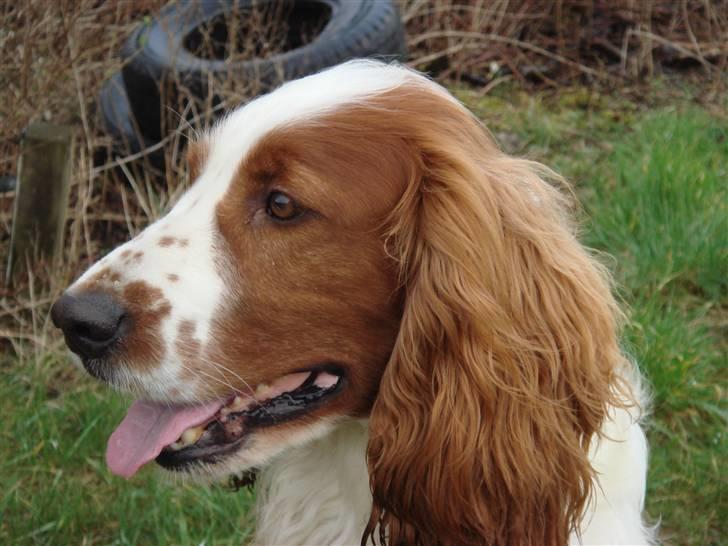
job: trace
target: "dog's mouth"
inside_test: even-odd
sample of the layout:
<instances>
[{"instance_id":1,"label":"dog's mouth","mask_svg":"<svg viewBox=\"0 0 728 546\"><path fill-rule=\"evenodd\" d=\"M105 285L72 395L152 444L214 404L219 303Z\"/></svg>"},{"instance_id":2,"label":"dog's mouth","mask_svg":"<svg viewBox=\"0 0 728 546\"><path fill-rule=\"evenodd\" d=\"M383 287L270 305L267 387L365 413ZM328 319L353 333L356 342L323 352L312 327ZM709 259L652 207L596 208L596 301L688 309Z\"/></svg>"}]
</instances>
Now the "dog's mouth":
<instances>
[{"instance_id":1,"label":"dog's mouth","mask_svg":"<svg viewBox=\"0 0 728 546\"><path fill-rule=\"evenodd\" d=\"M129 478L143 465L153 460L168 470L181 471L195 464L214 464L245 447L252 432L299 418L321 405L340 392L345 381L343 371L339 367L327 365L319 368L288 374L269 384L258 384L253 395L233 393L224 401L215 401L195 406L177 406L139 400L133 404L124 420L110 437L106 457L108 466L116 474Z\"/></svg>"}]
</instances>

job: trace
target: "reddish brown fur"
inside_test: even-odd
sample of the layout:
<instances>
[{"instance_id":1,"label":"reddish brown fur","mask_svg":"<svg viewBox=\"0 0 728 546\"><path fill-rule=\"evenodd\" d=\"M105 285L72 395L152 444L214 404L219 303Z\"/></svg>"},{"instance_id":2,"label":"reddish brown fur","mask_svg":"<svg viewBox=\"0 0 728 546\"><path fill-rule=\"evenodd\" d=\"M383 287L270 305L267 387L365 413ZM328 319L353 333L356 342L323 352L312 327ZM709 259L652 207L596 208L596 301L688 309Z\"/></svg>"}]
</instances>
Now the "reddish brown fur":
<instances>
[{"instance_id":1,"label":"reddish brown fur","mask_svg":"<svg viewBox=\"0 0 728 546\"><path fill-rule=\"evenodd\" d=\"M408 159L417 167L390 219L388 235L390 254L397 259L407 298L399 335L382 380L370 422L369 465L375 504L368 531L387 529L390 544L564 545L580 520L592 492L594 473L587 455L592 436L599 433L609 405L621 406L630 394L615 375L628 364L617 346L617 310L605 272L576 240L566 214L564 197L538 176L549 173L538 165L501 154L480 124L462 108L433 94L401 91L380 98L391 122L416 147L417 155Z\"/></svg>"},{"instance_id":2,"label":"reddish brown fur","mask_svg":"<svg viewBox=\"0 0 728 546\"><path fill-rule=\"evenodd\" d=\"M125 285L119 298L127 313L132 318L130 331L124 337L118 349L118 358L131 367L143 371L148 371L154 368L163 360L165 348L161 340L160 326L162 322L171 312L171 304L164 297L161 290L142 281L134 281Z\"/></svg>"},{"instance_id":3,"label":"reddish brown fur","mask_svg":"<svg viewBox=\"0 0 728 546\"><path fill-rule=\"evenodd\" d=\"M81 289L92 291L98 289L99 285L106 282L109 278L112 271L110 267L103 267L86 281L85 281Z\"/></svg>"},{"instance_id":4,"label":"reddish brown fur","mask_svg":"<svg viewBox=\"0 0 728 546\"><path fill-rule=\"evenodd\" d=\"M158 245L161 247L167 247L171 246L176 243L177 239L175 237L169 236L164 236L159 239Z\"/></svg>"},{"instance_id":5,"label":"reddish brown fur","mask_svg":"<svg viewBox=\"0 0 728 546\"><path fill-rule=\"evenodd\" d=\"M182 320L178 328L178 335L175 344L175 350L186 367L195 364L199 366L199 361L201 354L201 343L199 339L195 337L196 326L194 322L189 320ZM190 372L186 372L192 377L194 375Z\"/></svg>"},{"instance_id":6,"label":"reddish brown fur","mask_svg":"<svg viewBox=\"0 0 728 546\"><path fill-rule=\"evenodd\" d=\"M188 145L186 157L188 166L188 171L190 180L193 181L197 179L201 173L205 163L209 154L209 146L207 142L203 140L192 142Z\"/></svg>"}]
</instances>

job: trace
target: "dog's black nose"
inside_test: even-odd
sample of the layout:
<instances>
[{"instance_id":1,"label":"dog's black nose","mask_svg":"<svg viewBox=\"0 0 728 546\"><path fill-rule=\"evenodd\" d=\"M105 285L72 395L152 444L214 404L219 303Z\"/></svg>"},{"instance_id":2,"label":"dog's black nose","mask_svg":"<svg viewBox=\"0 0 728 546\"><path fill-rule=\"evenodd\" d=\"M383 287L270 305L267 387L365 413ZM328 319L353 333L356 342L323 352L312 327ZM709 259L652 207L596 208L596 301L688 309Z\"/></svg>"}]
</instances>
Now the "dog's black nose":
<instances>
[{"instance_id":1,"label":"dog's black nose","mask_svg":"<svg viewBox=\"0 0 728 546\"><path fill-rule=\"evenodd\" d=\"M51 309L51 317L54 325L62 330L69 348L83 358L98 358L104 355L113 343L121 335L126 316L125 309L108 294L101 292L90 292L77 295L65 294L55 302Z\"/></svg>"}]
</instances>

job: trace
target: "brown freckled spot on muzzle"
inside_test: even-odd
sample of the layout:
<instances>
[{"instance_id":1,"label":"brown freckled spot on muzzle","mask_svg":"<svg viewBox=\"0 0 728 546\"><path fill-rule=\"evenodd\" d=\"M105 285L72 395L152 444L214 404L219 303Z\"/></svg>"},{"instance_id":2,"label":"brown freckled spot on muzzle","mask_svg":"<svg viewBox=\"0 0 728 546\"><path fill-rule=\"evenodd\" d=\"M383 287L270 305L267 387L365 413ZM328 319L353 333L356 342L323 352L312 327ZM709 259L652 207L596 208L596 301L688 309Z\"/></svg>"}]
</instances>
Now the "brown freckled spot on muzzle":
<instances>
[{"instance_id":1,"label":"brown freckled spot on muzzle","mask_svg":"<svg viewBox=\"0 0 728 546\"><path fill-rule=\"evenodd\" d=\"M139 263L144 255L143 251L132 251L131 249L127 249L121 253L121 257L124 265L129 265L133 263Z\"/></svg>"},{"instance_id":2,"label":"brown freckled spot on muzzle","mask_svg":"<svg viewBox=\"0 0 728 546\"><path fill-rule=\"evenodd\" d=\"M175 349L179 357L184 364L182 374L183 381L188 381L196 379L197 377L193 369L199 365L201 355L202 347L201 341L195 337L196 326L194 321L190 320L184 320L179 323L177 339L175 341Z\"/></svg>"},{"instance_id":3,"label":"brown freckled spot on muzzle","mask_svg":"<svg viewBox=\"0 0 728 546\"><path fill-rule=\"evenodd\" d=\"M185 248L183 247L187 247L189 243L189 240L187 239L180 239L179 242L179 246Z\"/></svg>"},{"instance_id":4,"label":"brown freckled spot on muzzle","mask_svg":"<svg viewBox=\"0 0 728 546\"><path fill-rule=\"evenodd\" d=\"M109 275L111 271L111 267L104 267L95 274L89 279L89 283L93 284L97 284L102 281L106 279Z\"/></svg>"},{"instance_id":5,"label":"brown freckled spot on muzzle","mask_svg":"<svg viewBox=\"0 0 728 546\"><path fill-rule=\"evenodd\" d=\"M108 282L110 280L114 280L119 273L112 273L112 269L108 266L102 268L81 285L82 290L98 289L98 285Z\"/></svg>"},{"instance_id":6,"label":"brown freckled spot on muzzle","mask_svg":"<svg viewBox=\"0 0 728 546\"><path fill-rule=\"evenodd\" d=\"M179 280L179 276L177 274L171 273L169 274L167 274L167 279L172 282L176 282Z\"/></svg>"},{"instance_id":7,"label":"brown freckled spot on muzzle","mask_svg":"<svg viewBox=\"0 0 728 546\"><path fill-rule=\"evenodd\" d=\"M195 338L194 336L196 329L195 321L190 320L184 320L180 322L178 329L177 346L179 355L197 357L199 354L201 345L199 339Z\"/></svg>"},{"instance_id":8,"label":"brown freckled spot on muzzle","mask_svg":"<svg viewBox=\"0 0 728 546\"><path fill-rule=\"evenodd\" d=\"M124 287L122 294L127 313L131 320L131 328L123 340L123 346L124 352L123 359L131 368L146 370L153 369L163 359L166 347L160 330L163 320L170 315L172 307L170 303L164 296L162 290L143 281L133 281Z\"/></svg>"},{"instance_id":9,"label":"brown freckled spot on muzzle","mask_svg":"<svg viewBox=\"0 0 728 546\"><path fill-rule=\"evenodd\" d=\"M158 243L160 247L168 247L173 245L177 241L176 238L169 236L165 236L160 238Z\"/></svg>"}]
</instances>

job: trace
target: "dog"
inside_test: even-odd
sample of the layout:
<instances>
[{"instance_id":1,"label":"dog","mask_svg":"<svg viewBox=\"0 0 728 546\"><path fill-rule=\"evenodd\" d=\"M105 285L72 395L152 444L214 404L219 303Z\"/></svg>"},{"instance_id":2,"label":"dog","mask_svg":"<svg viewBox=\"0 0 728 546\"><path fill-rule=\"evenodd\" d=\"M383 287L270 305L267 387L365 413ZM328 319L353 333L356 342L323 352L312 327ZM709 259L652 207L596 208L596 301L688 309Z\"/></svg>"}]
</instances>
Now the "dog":
<instances>
[{"instance_id":1,"label":"dog","mask_svg":"<svg viewBox=\"0 0 728 546\"><path fill-rule=\"evenodd\" d=\"M646 483L647 443L639 422L645 402L638 371L618 345L620 312L612 295L609 274L576 239L571 199L562 180L545 166L503 154L481 123L441 86L408 68L359 59L286 84L230 113L187 149L192 185L167 215L93 265L52 305L52 318L89 374L139 399L110 438L106 456L111 472L128 478L152 459L173 474L215 481L250 470L258 471L256 545L386 544L391 545L481 545L650 544L654 539L641 518Z\"/></svg>"}]
</instances>

